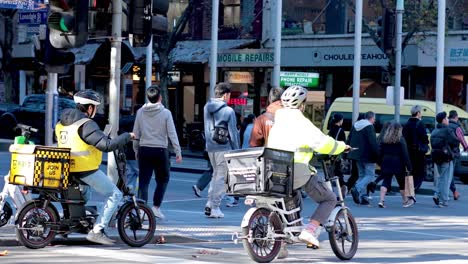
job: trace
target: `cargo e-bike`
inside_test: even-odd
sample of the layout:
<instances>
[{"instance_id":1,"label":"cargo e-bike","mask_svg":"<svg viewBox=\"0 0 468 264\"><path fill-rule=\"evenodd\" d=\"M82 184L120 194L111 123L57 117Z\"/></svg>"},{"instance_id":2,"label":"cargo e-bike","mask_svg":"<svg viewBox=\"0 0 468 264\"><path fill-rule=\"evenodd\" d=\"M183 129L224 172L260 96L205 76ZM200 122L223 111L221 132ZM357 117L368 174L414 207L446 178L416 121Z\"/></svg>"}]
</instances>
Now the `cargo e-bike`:
<instances>
[{"instance_id":1,"label":"cargo e-bike","mask_svg":"<svg viewBox=\"0 0 468 264\"><path fill-rule=\"evenodd\" d=\"M67 237L70 233L81 233L86 234L91 230L98 216L96 211L85 206L85 201L80 190L80 185L84 183L68 175L68 169L70 162L70 149L39 146L35 146L25 149L20 146L13 145L9 148L12 153L12 160L10 174L10 182L14 184L26 185L37 197L24 204L17 214L15 219L17 240L23 245L29 248L36 249L45 247L52 241L57 234ZM118 232L122 240L131 247L140 247L148 243L153 239L156 226L156 219L150 208L142 201L137 199L126 185L125 168L126 163L124 150L120 149L114 151L114 156L117 162L118 172L119 177L117 186L124 194L124 204L119 207L116 217ZM58 210L54 203L60 203L63 210L63 216L60 215ZM32 165L24 161L28 159L32 161ZM26 169L29 165L33 166L31 170ZM17 168L21 164L23 168Z\"/></svg>"},{"instance_id":2,"label":"cargo e-bike","mask_svg":"<svg viewBox=\"0 0 468 264\"><path fill-rule=\"evenodd\" d=\"M267 263L273 261L279 253L282 243L302 243L298 237L303 228L303 219L300 215L301 209L301 193L292 189L294 153L279 150L258 148L254 149L231 152L225 155L228 166L228 175L227 179L228 193L232 195L246 196L245 203L252 206L245 214L241 224L242 234L234 234L233 239L235 243L241 241L250 258L258 263ZM331 180L336 184L337 204L323 227L327 231L332 250L337 257L342 260L351 260L357 251L359 239L357 224L349 209L345 205L338 178L332 174L337 156L320 155L320 159L324 169L325 179L331 189Z\"/></svg>"}]
</instances>

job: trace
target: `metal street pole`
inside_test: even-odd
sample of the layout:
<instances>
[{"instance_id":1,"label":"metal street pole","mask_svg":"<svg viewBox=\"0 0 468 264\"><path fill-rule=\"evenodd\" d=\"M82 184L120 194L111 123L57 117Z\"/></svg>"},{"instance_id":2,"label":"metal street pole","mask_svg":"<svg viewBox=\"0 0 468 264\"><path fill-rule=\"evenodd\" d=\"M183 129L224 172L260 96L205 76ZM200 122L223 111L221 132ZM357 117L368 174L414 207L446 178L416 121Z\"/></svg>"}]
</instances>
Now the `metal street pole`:
<instances>
[{"instance_id":1,"label":"metal street pole","mask_svg":"<svg viewBox=\"0 0 468 264\"><path fill-rule=\"evenodd\" d=\"M53 143L54 128L58 118L57 119L58 110L57 108L58 104L57 100L58 100L57 84L58 80L58 73L49 72L47 81L46 104L46 115L45 120L46 118L45 131L45 145L50 147Z\"/></svg>"},{"instance_id":2,"label":"metal street pole","mask_svg":"<svg viewBox=\"0 0 468 264\"><path fill-rule=\"evenodd\" d=\"M396 46L395 50L396 54L395 73L394 101L395 107L395 121L400 123L400 103L401 105L400 99L401 93L400 95L401 77L401 67L402 45L402 28L404 8L404 0L397 0L396 7Z\"/></svg>"},{"instance_id":3,"label":"metal street pole","mask_svg":"<svg viewBox=\"0 0 468 264\"><path fill-rule=\"evenodd\" d=\"M362 28L362 18L363 0L356 0L355 17L355 23L354 46L354 55L353 78L353 102L352 111L353 109L352 119L353 123L357 121L359 114L359 107L360 89L361 55Z\"/></svg>"},{"instance_id":4,"label":"metal street pole","mask_svg":"<svg viewBox=\"0 0 468 264\"><path fill-rule=\"evenodd\" d=\"M219 6L219 0L212 0L212 19L211 38L211 42L210 65L210 98L214 97L214 90L216 85L217 77L217 62L218 40L218 28Z\"/></svg>"},{"instance_id":5,"label":"metal street pole","mask_svg":"<svg viewBox=\"0 0 468 264\"><path fill-rule=\"evenodd\" d=\"M276 22L275 23L275 29L274 52L274 66L272 80L272 86L275 87L280 87L280 77L281 55L281 35L282 13L282 0L277 0L276 3L276 10L275 19L271 19Z\"/></svg>"},{"instance_id":6,"label":"metal street pole","mask_svg":"<svg viewBox=\"0 0 468 264\"><path fill-rule=\"evenodd\" d=\"M122 30L122 0L113 0L112 7L113 5L112 30L111 48L110 65L109 101L109 123L111 126L111 137L116 137L119 126L120 81L121 69L121 46L122 40L121 36ZM116 163L113 153L109 151L108 157L107 175L116 183L118 178Z\"/></svg>"},{"instance_id":7,"label":"metal street pole","mask_svg":"<svg viewBox=\"0 0 468 264\"><path fill-rule=\"evenodd\" d=\"M153 43L153 36L151 36L151 40L149 44L146 48L146 72L145 87L148 88L152 85L152 61L153 49L152 51ZM146 97L145 95L146 100L148 100Z\"/></svg>"},{"instance_id":8,"label":"metal street pole","mask_svg":"<svg viewBox=\"0 0 468 264\"><path fill-rule=\"evenodd\" d=\"M439 0L438 3L438 21L437 26L438 24L437 39L437 56L436 79L436 114L442 112L443 108L443 94L444 86L443 88L444 80L444 66L445 54L444 56L445 46L444 44L445 40L445 34L446 4L445 0Z\"/></svg>"}]
</instances>

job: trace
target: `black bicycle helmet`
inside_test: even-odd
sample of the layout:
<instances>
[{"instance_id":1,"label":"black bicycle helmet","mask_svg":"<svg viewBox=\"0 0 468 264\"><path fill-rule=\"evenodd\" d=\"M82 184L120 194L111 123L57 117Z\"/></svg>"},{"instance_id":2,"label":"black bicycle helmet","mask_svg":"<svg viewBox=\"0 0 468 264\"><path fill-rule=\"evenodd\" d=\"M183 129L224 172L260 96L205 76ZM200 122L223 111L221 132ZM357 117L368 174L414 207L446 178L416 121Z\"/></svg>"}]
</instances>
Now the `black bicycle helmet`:
<instances>
[{"instance_id":1,"label":"black bicycle helmet","mask_svg":"<svg viewBox=\"0 0 468 264\"><path fill-rule=\"evenodd\" d=\"M74 95L74 102L78 104L87 105L91 104L96 106L101 104L101 98L98 92L95 91L90 89L86 89L78 92Z\"/></svg>"}]
</instances>

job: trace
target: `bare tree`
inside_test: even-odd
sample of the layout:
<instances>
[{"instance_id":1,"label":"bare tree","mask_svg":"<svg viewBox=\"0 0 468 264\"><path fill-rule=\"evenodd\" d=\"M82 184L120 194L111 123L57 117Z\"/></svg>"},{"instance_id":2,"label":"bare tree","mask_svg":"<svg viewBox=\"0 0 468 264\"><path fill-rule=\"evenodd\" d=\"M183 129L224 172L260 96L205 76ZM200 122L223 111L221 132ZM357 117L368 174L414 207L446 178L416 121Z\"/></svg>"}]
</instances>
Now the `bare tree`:
<instances>
[{"instance_id":1,"label":"bare tree","mask_svg":"<svg viewBox=\"0 0 468 264\"><path fill-rule=\"evenodd\" d=\"M163 104L167 106L168 100L168 89L169 77L168 72L172 70L173 64L169 57L170 53L175 47L177 43L180 39L183 32L193 12L195 4L201 0L189 0L188 4L186 8L177 22L172 31L161 36L156 38L155 45L155 50L159 57L159 67L160 85L162 96Z\"/></svg>"},{"instance_id":2,"label":"bare tree","mask_svg":"<svg viewBox=\"0 0 468 264\"><path fill-rule=\"evenodd\" d=\"M3 38L0 38L0 46L3 56L1 63L1 69L3 74L5 91L5 102L12 102L14 98L13 93L14 92L13 85L12 73L13 69L11 62L12 58L12 51L14 39L13 20L17 12L17 9L0 9L0 15L3 19L4 23L4 28L0 32L3 32Z\"/></svg>"}]
</instances>

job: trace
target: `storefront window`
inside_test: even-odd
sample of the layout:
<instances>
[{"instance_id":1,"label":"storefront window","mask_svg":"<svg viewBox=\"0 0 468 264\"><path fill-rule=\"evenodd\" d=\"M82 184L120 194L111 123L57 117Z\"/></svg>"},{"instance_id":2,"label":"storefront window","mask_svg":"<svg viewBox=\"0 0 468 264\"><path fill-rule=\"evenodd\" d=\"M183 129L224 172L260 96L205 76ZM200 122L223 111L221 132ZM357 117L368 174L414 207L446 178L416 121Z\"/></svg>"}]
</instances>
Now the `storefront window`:
<instances>
[{"instance_id":1,"label":"storefront window","mask_svg":"<svg viewBox=\"0 0 468 264\"><path fill-rule=\"evenodd\" d=\"M237 27L240 25L240 0L225 0L223 1L224 9L224 26Z\"/></svg>"},{"instance_id":2,"label":"storefront window","mask_svg":"<svg viewBox=\"0 0 468 264\"><path fill-rule=\"evenodd\" d=\"M188 0L171 0L170 2L169 9L167 14L168 24L168 31L171 33L178 20L182 15L184 11L188 5ZM185 27L184 32L185 33L189 32L188 31L188 27Z\"/></svg>"}]
</instances>

